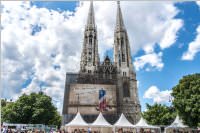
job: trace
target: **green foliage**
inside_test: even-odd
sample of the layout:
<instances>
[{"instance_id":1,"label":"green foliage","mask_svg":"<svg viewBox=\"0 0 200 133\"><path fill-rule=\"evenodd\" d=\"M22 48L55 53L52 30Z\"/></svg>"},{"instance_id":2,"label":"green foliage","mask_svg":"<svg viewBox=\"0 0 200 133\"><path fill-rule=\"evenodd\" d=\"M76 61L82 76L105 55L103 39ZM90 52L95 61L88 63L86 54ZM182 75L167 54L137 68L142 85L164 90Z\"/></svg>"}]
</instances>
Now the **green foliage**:
<instances>
[{"instance_id":1,"label":"green foliage","mask_svg":"<svg viewBox=\"0 0 200 133\"><path fill-rule=\"evenodd\" d=\"M1 107L5 107L6 105L6 100L5 99L1 99Z\"/></svg>"},{"instance_id":2,"label":"green foliage","mask_svg":"<svg viewBox=\"0 0 200 133\"><path fill-rule=\"evenodd\" d=\"M51 97L48 96L43 94L44 93L35 94L37 93L32 93L29 95L23 94L23 95L19 97L19 99L15 102L9 104L2 108L2 120L6 122L17 123L24 123L41 124L52 125L56 125L60 126L61 122L61 117L54 106L51 101L52 100Z\"/></svg>"},{"instance_id":3,"label":"green foliage","mask_svg":"<svg viewBox=\"0 0 200 133\"><path fill-rule=\"evenodd\" d=\"M149 124L156 125L168 125L172 123L175 118L176 114L175 109L173 107L169 107L165 105L157 104L157 103L153 105L152 106L148 104L146 104L147 108L147 111L143 112L143 117L147 120Z\"/></svg>"},{"instance_id":4,"label":"green foliage","mask_svg":"<svg viewBox=\"0 0 200 133\"><path fill-rule=\"evenodd\" d=\"M172 96L174 97L173 104L176 109L177 109L180 116L184 121L187 125L197 127L197 125L200 125L200 74L194 74L192 75L188 75L183 77L179 82L179 84L174 87L173 88Z\"/></svg>"}]
</instances>

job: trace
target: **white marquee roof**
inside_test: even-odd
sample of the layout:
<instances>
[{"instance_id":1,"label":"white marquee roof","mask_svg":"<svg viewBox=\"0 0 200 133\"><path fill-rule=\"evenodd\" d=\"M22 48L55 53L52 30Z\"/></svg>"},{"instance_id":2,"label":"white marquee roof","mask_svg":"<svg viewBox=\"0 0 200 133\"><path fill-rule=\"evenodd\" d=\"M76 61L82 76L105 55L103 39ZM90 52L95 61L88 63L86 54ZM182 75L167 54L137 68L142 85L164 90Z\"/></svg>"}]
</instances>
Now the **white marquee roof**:
<instances>
[{"instance_id":1,"label":"white marquee roof","mask_svg":"<svg viewBox=\"0 0 200 133\"><path fill-rule=\"evenodd\" d=\"M136 127L134 125L127 120L123 113L122 113L120 117L116 123L115 122L114 126L119 127Z\"/></svg>"},{"instance_id":2,"label":"white marquee roof","mask_svg":"<svg viewBox=\"0 0 200 133\"><path fill-rule=\"evenodd\" d=\"M91 125L91 126L100 127L112 127L112 125L107 122L103 116L101 112L100 112L97 118Z\"/></svg>"},{"instance_id":3,"label":"white marquee roof","mask_svg":"<svg viewBox=\"0 0 200 133\"><path fill-rule=\"evenodd\" d=\"M79 112L78 112L72 121L65 125L66 126L88 126L88 125L83 119Z\"/></svg>"},{"instance_id":4,"label":"white marquee roof","mask_svg":"<svg viewBox=\"0 0 200 133\"><path fill-rule=\"evenodd\" d=\"M184 125L182 121L179 117L178 115L177 115L173 123L169 126L166 128L185 128L189 126Z\"/></svg>"},{"instance_id":5,"label":"white marquee roof","mask_svg":"<svg viewBox=\"0 0 200 133\"><path fill-rule=\"evenodd\" d=\"M146 120L142 117L141 118L135 126L135 127L146 128L160 128L156 126L154 126L147 124Z\"/></svg>"}]
</instances>

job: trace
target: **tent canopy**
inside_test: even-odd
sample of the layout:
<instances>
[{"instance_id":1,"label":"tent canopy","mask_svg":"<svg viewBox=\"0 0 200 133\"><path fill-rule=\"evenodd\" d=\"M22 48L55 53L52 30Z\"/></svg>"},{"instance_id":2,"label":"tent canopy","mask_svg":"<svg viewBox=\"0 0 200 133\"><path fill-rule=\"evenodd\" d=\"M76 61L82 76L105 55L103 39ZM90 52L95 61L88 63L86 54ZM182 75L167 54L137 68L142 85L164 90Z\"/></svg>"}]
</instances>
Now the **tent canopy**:
<instances>
[{"instance_id":1,"label":"tent canopy","mask_svg":"<svg viewBox=\"0 0 200 133\"><path fill-rule=\"evenodd\" d=\"M103 116L101 112L100 112L97 118L91 125L91 126L98 127L112 127L112 125L107 122Z\"/></svg>"},{"instance_id":2,"label":"tent canopy","mask_svg":"<svg viewBox=\"0 0 200 133\"><path fill-rule=\"evenodd\" d=\"M120 117L116 123L113 125L116 127L136 127L134 125L127 120L123 113L122 113Z\"/></svg>"},{"instance_id":3,"label":"tent canopy","mask_svg":"<svg viewBox=\"0 0 200 133\"><path fill-rule=\"evenodd\" d=\"M179 117L178 115L177 115L174 121L170 126L169 126L165 128L185 128L189 126L184 125L182 121Z\"/></svg>"},{"instance_id":4,"label":"tent canopy","mask_svg":"<svg viewBox=\"0 0 200 133\"><path fill-rule=\"evenodd\" d=\"M72 121L65 125L66 126L88 126L88 124L84 121L79 112L78 112Z\"/></svg>"},{"instance_id":5,"label":"tent canopy","mask_svg":"<svg viewBox=\"0 0 200 133\"><path fill-rule=\"evenodd\" d=\"M161 127L154 126L147 124L146 120L142 117L141 118L137 124L136 123L135 127L144 128L159 128Z\"/></svg>"}]
</instances>

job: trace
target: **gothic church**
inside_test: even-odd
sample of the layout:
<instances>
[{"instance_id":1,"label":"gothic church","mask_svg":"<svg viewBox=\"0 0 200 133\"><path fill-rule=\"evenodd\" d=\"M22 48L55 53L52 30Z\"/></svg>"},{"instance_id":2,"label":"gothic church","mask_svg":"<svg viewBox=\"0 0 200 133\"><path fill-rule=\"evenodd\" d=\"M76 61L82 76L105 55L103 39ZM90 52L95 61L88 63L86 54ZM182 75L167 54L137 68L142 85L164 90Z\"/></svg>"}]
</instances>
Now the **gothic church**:
<instances>
[{"instance_id":1,"label":"gothic church","mask_svg":"<svg viewBox=\"0 0 200 133\"><path fill-rule=\"evenodd\" d=\"M136 78L136 74L132 63L130 46L128 36L123 20L121 8L119 2L117 2L117 9L116 24L114 32L114 40L113 53L114 61L113 63L107 55L102 63L100 61L98 51L98 40L97 27L95 23L95 17L93 5L91 1L88 15L87 22L84 33L82 49L80 65L80 71L77 73L67 73L66 76L64 97L63 108L63 119L62 123L63 125L69 122L75 115L79 111L83 117L85 121L90 123L94 121L99 113L95 113L95 109L98 104L98 95L96 102L91 101L96 98L94 94L90 94L95 91L95 89L107 88L111 90L110 96L113 101L109 108L113 109L111 112L107 111L102 112L106 119L111 123L113 123L117 120L121 113L124 113L127 118L134 124L139 120L140 116L141 108L138 96L137 82ZM80 90L75 93L71 93L77 88ZM90 98L89 100L84 102L84 98ZM90 91L85 91L88 87Z\"/></svg>"}]
</instances>

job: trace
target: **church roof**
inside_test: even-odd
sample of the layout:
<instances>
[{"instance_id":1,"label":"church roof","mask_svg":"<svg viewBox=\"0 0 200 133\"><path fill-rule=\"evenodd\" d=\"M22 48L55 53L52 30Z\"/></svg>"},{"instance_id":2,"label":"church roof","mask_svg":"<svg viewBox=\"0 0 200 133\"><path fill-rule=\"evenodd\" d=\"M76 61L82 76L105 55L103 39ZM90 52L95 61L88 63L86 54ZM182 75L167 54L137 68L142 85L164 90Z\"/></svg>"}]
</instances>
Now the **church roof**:
<instances>
[{"instance_id":1,"label":"church roof","mask_svg":"<svg viewBox=\"0 0 200 133\"><path fill-rule=\"evenodd\" d=\"M105 64L103 65L110 65L111 64L111 60L110 60L109 56L105 56L107 57L105 58L103 63Z\"/></svg>"},{"instance_id":2,"label":"church roof","mask_svg":"<svg viewBox=\"0 0 200 133\"><path fill-rule=\"evenodd\" d=\"M107 55L105 59L105 60L109 60L110 62L110 59L108 55Z\"/></svg>"}]
</instances>

